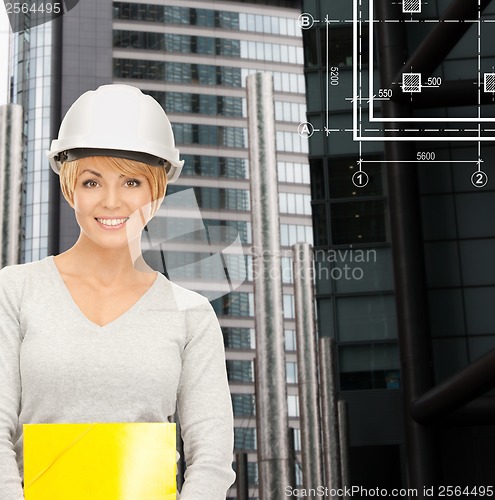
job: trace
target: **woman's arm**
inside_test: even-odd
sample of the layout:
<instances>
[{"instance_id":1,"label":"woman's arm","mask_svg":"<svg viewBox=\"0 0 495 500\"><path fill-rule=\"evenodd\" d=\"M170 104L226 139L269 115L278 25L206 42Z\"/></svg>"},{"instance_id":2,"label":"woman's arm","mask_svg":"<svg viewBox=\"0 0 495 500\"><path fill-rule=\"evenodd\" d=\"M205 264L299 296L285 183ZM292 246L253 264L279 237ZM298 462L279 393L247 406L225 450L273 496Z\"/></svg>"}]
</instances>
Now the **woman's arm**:
<instances>
[{"instance_id":1,"label":"woman's arm","mask_svg":"<svg viewBox=\"0 0 495 500\"><path fill-rule=\"evenodd\" d=\"M226 372L223 339L219 324L211 305L207 301L199 307L185 311L187 331L186 345L182 357L182 368L178 394L178 411L184 445L184 450L187 467L184 484L180 496L181 500L224 500L228 489L235 479L235 474L232 469L233 447L233 422L232 407Z\"/></svg>"},{"instance_id":2,"label":"woman's arm","mask_svg":"<svg viewBox=\"0 0 495 500\"><path fill-rule=\"evenodd\" d=\"M21 480L16 459L16 454L13 448L13 441L17 428L20 409L21 393L21 384L19 358L21 339L21 334L19 320L19 307L22 290L22 285L17 266L5 268L0 271L0 483L1 499L6 500L20 500L24 499Z\"/></svg>"}]
</instances>

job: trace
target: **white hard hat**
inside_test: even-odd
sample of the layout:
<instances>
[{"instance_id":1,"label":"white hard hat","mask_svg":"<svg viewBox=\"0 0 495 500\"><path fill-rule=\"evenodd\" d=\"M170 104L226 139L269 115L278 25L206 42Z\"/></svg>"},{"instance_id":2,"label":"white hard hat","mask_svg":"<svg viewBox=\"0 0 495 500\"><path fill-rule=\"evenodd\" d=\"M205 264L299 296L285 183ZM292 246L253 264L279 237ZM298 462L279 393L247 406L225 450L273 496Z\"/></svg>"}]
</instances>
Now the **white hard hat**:
<instances>
[{"instance_id":1,"label":"white hard hat","mask_svg":"<svg viewBox=\"0 0 495 500\"><path fill-rule=\"evenodd\" d=\"M176 147L171 124L163 109L154 98L142 93L140 89L128 85L112 84L101 86L96 90L85 92L73 104L67 112L60 127L58 139L52 141L50 149L47 153L51 167L58 175L62 163L87 156L112 156L136 160L156 166L166 167L168 182L174 182L179 176L184 162L179 159L179 151Z\"/></svg>"}]
</instances>

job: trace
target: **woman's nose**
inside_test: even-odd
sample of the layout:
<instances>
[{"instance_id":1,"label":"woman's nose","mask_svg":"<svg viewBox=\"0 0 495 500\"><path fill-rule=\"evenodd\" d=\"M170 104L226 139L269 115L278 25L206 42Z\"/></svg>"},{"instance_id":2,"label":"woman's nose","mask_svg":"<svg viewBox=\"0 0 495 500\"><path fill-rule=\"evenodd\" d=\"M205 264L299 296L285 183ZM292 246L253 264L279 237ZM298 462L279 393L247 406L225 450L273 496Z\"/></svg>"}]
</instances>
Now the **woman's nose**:
<instances>
[{"instance_id":1,"label":"woman's nose","mask_svg":"<svg viewBox=\"0 0 495 500\"><path fill-rule=\"evenodd\" d=\"M109 187L104 190L104 194L103 198L102 203L105 207L110 209L119 208L121 205L121 198L120 193L118 188Z\"/></svg>"}]
</instances>

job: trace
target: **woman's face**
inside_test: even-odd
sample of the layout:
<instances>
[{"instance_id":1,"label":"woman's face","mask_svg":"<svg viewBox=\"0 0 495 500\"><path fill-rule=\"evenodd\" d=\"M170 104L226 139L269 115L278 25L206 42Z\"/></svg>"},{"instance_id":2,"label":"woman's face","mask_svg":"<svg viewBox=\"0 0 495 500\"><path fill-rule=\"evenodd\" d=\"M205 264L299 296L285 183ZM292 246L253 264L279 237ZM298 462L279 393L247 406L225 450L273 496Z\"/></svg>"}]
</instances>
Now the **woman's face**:
<instances>
[{"instance_id":1,"label":"woman's face","mask_svg":"<svg viewBox=\"0 0 495 500\"><path fill-rule=\"evenodd\" d=\"M83 235L102 248L115 249L128 246L131 241L140 236L142 230L151 217L151 191L147 178L141 174L129 175L120 173L96 157L91 157L80 160L73 201L76 219Z\"/></svg>"}]
</instances>

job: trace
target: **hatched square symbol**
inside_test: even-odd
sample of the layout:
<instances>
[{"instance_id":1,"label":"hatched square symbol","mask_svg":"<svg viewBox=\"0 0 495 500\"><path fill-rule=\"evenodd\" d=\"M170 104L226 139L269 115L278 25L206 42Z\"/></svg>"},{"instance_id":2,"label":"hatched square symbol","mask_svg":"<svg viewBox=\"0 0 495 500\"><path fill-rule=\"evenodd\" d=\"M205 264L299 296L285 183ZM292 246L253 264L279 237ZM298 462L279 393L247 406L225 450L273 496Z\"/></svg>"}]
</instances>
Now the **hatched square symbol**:
<instances>
[{"instance_id":1,"label":"hatched square symbol","mask_svg":"<svg viewBox=\"0 0 495 500\"><path fill-rule=\"evenodd\" d=\"M421 73L403 73L402 78L402 92L421 92Z\"/></svg>"},{"instance_id":2,"label":"hatched square symbol","mask_svg":"<svg viewBox=\"0 0 495 500\"><path fill-rule=\"evenodd\" d=\"M495 92L495 73L485 73L484 76L484 92L489 93Z\"/></svg>"},{"instance_id":3,"label":"hatched square symbol","mask_svg":"<svg viewBox=\"0 0 495 500\"><path fill-rule=\"evenodd\" d=\"M402 5L402 12L405 13L421 13L421 0L403 0Z\"/></svg>"}]
</instances>

